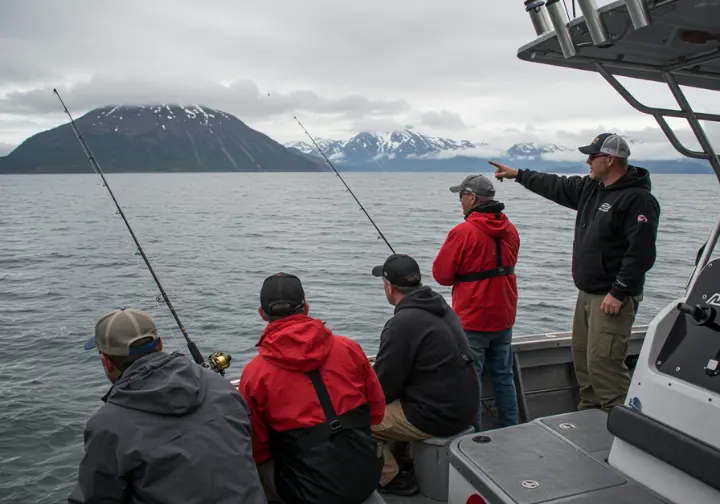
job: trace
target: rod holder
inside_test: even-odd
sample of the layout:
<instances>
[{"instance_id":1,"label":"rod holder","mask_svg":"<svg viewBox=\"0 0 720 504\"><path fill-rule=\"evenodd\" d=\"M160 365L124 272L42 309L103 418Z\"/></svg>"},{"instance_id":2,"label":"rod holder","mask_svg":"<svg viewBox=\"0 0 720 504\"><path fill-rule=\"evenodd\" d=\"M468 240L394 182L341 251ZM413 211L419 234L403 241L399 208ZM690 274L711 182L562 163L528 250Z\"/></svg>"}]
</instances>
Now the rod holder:
<instances>
[{"instance_id":1,"label":"rod holder","mask_svg":"<svg viewBox=\"0 0 720 504\"><path fill-rule=\"evenodd\" d=\"M633 27L635 30L646 27L651 23L650 16L645 4L644 0L625 0L625 5L632 23Z\"/></svg>"},{"instance_id":2,"label":"rod holder","mask_svg":"<svg viewBox=\"0 0 720 504\"><path fill-rule=\"evenodd\" d=\"M568 27L569 19L562 3L558 0L546 0L546 8L560 45L563 55L567 59L576 55L576 49L572 40Z\"/></svg>"},{"instance_id":3,"label":"rod holder","mask_svg":"<svg viewBox=\"0 0 720 504\"><path fill-rule=\"evenodd\" d=\"M609 36L600 16L598 10L595 0L578 0L578 3L592 40L594 45L598 47L607 47L611 45Z\"/></svg>"},{"instance_id":4,"label":"rod holder","mask_svg":"<svg viewBox=\"0 0 720 504\"><path fill-rule=\"evenodd\" d=\"M545 8L545 0L526 0L524 3L526 10L530 17L537 36L540 36L552 31L550 18L549 18L547 10Z\"/></svg>"}]
</instances>

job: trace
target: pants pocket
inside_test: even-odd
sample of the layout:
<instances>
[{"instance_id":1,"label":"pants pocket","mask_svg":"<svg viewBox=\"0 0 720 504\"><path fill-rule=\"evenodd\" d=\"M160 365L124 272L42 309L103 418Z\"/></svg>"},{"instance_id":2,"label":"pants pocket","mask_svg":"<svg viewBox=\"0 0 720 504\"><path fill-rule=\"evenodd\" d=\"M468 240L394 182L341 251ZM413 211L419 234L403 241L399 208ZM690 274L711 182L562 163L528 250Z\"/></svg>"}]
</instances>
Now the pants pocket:
<instances>
[{"instance_id":1,"label":"pants pocket","mask_svg":"<svg viewBox=\"0 0 720 504\"><path fill-rule=\"evenodd\" d=\"M616 360L625 358L627 353L629 340L629 334L625 334L625 331L620 332L614 327L603 325L600 330L600 337L597 346L597 352L599 357Z\"/></svg>"}]
</instances>

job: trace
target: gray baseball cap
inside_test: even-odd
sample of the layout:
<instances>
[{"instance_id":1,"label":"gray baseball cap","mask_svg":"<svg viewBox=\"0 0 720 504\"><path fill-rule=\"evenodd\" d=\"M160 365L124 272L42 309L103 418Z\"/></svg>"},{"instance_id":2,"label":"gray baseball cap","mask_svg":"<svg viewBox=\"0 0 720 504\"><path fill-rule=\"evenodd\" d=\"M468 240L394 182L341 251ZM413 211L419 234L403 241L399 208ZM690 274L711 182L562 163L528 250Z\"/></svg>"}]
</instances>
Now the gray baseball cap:
<instances>
[{"instance_id":1,"label":"gray baseball cap","mask_svg":"<svg viewBox=\"0 0 720 504\"><path fill-rule=\"evenodd\" d=\"M630 155L630 149L626 141L620 136L614 133L603 133L594 138L591 144L577 148L582 153L588 155L606 154L620 158L628 158Z\"/></svg>"},{"instance_id":2,"label":"gray baseball cap","mask_svg":"<svg viewBox=\"0 0 720 504\"><path fill-rule=\"evenodd\" d=\"M85 350L96 348L104 354L114 356L128 356L146 353L155 348L158 344L160 339L157 333L156 324L150 316L142 310L129 308L114 309L102 317L97 323L95 329L95 335L90 338L84 346ZM151 336L152 342L141 346L131 347L134 342Z\"/></svg>"},{"instance_id":3,"label":"gray baseball cap","mask_svg":"<svg viewBox=\"0 0 720 504\"><path fill-rule=\"evenodd\" d=\"M480 197L493 198L495 195L495 190L491 181L486 177L482 175L471 175L466 177L460 185L449 187L450 191L454 193L458 193L462 191L468 191L473 193Z\"/></svg>"}]
</instances>

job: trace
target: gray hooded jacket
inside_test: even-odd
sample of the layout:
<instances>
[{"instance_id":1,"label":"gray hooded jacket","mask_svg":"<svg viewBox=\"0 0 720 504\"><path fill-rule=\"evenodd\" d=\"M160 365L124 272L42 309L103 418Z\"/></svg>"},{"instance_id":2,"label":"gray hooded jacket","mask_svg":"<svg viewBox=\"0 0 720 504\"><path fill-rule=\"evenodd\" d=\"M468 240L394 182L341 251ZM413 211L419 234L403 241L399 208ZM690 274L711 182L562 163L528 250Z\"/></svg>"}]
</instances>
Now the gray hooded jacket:
<instances>
[{"instance_id":1,"label":"gray hooded jacket","mask_svg":"<svg viewBox=\"0 0 720 504\"><path fill-rule=\"evenodd\" d=\"M138 359L123 374L103 399L106 403L90 418L85 431L85 455L80 465L78 481L68 500L69 504L178 504L267 504L252 456L251 429L248 407L236 388L226 379L192 362L182 354L157 352Z\"/></svg>"}]
</instances>

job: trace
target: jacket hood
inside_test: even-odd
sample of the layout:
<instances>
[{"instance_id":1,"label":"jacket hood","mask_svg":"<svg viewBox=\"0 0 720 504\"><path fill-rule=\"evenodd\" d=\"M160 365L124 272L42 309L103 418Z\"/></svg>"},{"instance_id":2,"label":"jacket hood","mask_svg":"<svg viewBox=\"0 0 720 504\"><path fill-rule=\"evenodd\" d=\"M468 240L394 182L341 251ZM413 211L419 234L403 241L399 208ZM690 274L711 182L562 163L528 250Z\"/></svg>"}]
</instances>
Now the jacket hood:
<instances>
[{"instance_id":1,"label":"jacket hood","mask_svg":"<svg viewBox=\"0 0 720 504\"><path fill-rule=\"evenodd\" d=\"M651 189L650 173L647 169L630 165L626 174L614 183L609 186L601 186L601 190L608 191L623 189L630 187L638 187L650 191Z\"/></svg>"},{"instance_id":2,"label":"jacket hood","mask_svg":"<svg viewBox=\"0 0 720 504\"><path fill-rule=\"evenodd\" d=\"M156 352L140 358L128 367L119 380L114 383L107 395L103 398L106 402L127 408L159 415L176 416L183 416L192 412L202 404L208 385L202 368L187 357L177 352L170 353Z\"/></svg>"},{"instance_id":3,"label":"jacket hood","mask_svg":"<svg viewBox=\"0 0 720 504\"><path fill-rule=\"evenodd\" d=\"M495 201L491 201L480 205L472 209L465 218L466 222L471 224L480 229L488 235L494 238L496 237L501 238L505 236L508 231L509 219L502 211L506 207L503 203Z\"/></svg>"},{"instance_id":4,"label":"jacket hood","mask_svg":"<svg viewBox=\"0 0 720 504\"><path fill-rule=\"evenodd\" d=\"M258 344L260 355L278 367L292 371L307 372L314 370L322 366L331 350L333 342L333 333L325 327L324 322L302 314L298 314L271 322L266 328Z\"/></svg>"},{"instance_id":5,"label":"jacket hood","mask_svg":"<svg viewBox=\"0 0 720 504\"><path fill-rule=\"evenodd\" d=\"M414 308L424 310L441 317L447 313L449 306L443 297L439 294L435 292L428 286L424 286L417 290L406 295L396 306L394 312L396 314L403 309Z\"/></svg>"}]
</instances>

